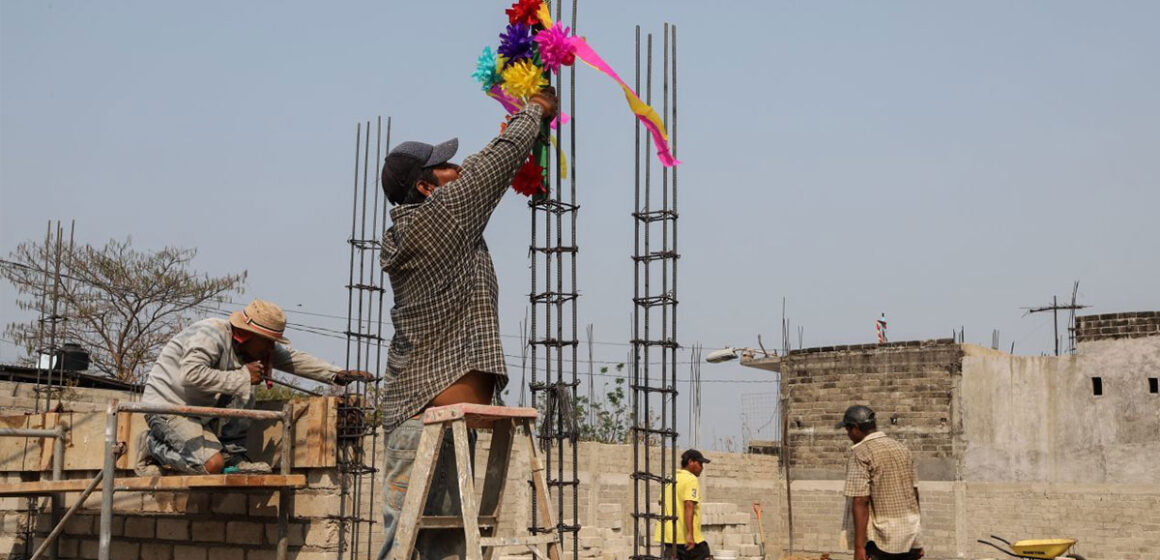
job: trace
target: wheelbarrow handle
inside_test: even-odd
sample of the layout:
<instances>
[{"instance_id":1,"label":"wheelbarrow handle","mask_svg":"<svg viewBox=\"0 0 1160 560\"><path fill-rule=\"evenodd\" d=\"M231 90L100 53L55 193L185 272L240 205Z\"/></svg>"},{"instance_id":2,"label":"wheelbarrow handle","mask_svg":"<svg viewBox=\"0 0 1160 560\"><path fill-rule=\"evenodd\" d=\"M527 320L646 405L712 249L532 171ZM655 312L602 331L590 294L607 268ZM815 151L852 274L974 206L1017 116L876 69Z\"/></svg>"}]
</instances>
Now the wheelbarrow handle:
<instances>
[{"instance_id":1,"label":"wheelbarrow handle","mask_svg":"<svg viewBox=\"0 0 1160 560\"><path fill-rule=\"evenodd\" d=\"M979 539L976 542L987 545L994 548L1007 555L1017 558L1026 558L1028 557L1018 555L1014 553L1004 549L995 544L985 540Z\"/></svg>"},{"instance_id":2,"label":"wheelbarrow handle","mask_svg":"<svg viewBox=\"0 0 1160 560\"><path fill-rule=\"evenodd\" d=\"M1012 544L1011 542L1001 537L994 535L990 535L990 537L1006 544L1010 547Z\"/></svg>"}]
</instances>

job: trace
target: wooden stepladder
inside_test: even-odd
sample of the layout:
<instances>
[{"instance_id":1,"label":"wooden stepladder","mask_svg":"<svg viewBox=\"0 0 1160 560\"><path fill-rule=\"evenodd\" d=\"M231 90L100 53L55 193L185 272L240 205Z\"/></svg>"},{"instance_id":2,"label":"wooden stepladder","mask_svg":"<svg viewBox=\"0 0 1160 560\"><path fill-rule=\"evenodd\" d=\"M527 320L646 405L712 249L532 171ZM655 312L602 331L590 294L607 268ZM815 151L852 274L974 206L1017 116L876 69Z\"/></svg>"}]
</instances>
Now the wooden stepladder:
<instances>
[{"instance_id":1,"label":"wooden stepladder","mask_svg":"<svg viewBox=\"0 0 1160 560\"><path fill-rule=\"evenodd\" d=\"M464 528L467 560L490 560L498 547L527 547L538 559L544 556L534 547L545 544L549 560L560 560L559 541L552 512L544 470L536 450L533 428L537 415L536 409L467 404L457 404L427 409L422 418L424 425L389 560L411 560L419 532L425 529ZM497 535L498 519L516 428L522 426L529 445L530 468L540 524L546 531L532 535L502 537ZM423 515L444 438L444 429L452 429L462 517ZM468 428L492 430L492 436L481 496L478 500L475 495L474 476L468 437Z\"/></svg>"}]
</instances>

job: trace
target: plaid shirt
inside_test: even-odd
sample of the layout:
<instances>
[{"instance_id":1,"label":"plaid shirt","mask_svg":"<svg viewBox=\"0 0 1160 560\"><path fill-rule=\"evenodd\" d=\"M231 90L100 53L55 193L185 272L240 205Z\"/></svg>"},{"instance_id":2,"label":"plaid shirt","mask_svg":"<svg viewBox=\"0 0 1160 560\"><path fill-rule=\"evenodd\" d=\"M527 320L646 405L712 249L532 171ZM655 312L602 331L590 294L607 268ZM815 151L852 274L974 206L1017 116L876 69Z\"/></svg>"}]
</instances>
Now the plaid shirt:
<instances>
[{"instance_id":1,"label":"plaid shirt","mask_svg":"<svg viewBox=\"0 0 1160 560\"><path fill-rule=\"evenodd\" d=\"M867 532L867 541L873 541L881 551L891 553L904 553L919 547L920 517L918 501L914 490L917 486L917 474L910 452L904 445L880 432L873 432L852 447L847 468L845 491L847 497L870 497L870 514Z\"/></svg>"},{"instance_id":2,"label":"plaid shirt","mask_svg":"<svg viewBox=\"0 0 1160 560\"><path fill-rule=\"evenodd\" d=\"M540 127L542 107L531 104L511 118L505 131L478 153L463 160L459 178L435 190L424 202L395 206L391 211L392 225L382 237L381 267L389 274L395 302L391 311L394 333L390 347L383 402L384 428L388 433L471 370L496 374L496 395L507 385L507 374L499 336L498 314L498 287L492 261L482 234L492 214L521 164L526 160Z\"/></svg>"}]
</instances>

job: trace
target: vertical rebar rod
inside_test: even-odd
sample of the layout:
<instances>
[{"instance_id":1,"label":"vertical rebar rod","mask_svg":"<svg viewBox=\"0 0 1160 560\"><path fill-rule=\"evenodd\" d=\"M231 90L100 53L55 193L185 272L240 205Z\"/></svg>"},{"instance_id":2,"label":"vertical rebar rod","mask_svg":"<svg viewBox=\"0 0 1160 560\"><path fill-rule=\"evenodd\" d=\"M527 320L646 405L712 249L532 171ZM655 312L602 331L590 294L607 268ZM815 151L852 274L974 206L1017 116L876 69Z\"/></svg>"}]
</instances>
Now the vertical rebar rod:
<instances>
[{"instance_id":1,"label":"vertical rebar rod","mask_svg":"<svg viewBox=\"0 0 1160 560\"><path fill-rule=\"evenodd\" d=\"M372 373L375 377L373 393L374 400L371 404L377 412L381 381L383 328L383 316L385 289L378 292L377 327L377 343L375 355L375 368ZM375 485L377 481L376 469L372 468L370 475L370 493L367 508L368 527L367 534L367 560L371 559L372 549L372 532L370 528L374 523ZM385 192L382 201L378 202L378 188L375 197L376 202L375 206L382 215L381 227L373 228L376 238L380 243L386 228L388 213L388 207ZM377 463L377 445L379 434L378 426L380 421L377 413L372 415L372 446L371 459L372 463ZM386 138L384 148L389 153L391 144L391 133L392 119L388 116L386 130ZM381 176L381 168L384 163L383 152L377 149L376 177ZM386 276L382 268L378 266L379 272L378 286L385 288ZM377 245L379 249L381 255L381 245Z\"/></svg>"},{"instance_id":2,"label":"vertical rebar rod","mask_svg":"<svg viewBox=\"0 0 1160 560\"><path fill-rule=\"evenodd\" d=\"M662 121L667 128L668 122L669 98L668 68L669 28L667 22L663 26L662 53ZM661 223L662 245L661 253L665 254L668 250L670 222L667 218L669 199L668 193L669 179L668 168L661 166L662 206ZM661 389L668 386L669 363L668 358L671 351L667 346L662 346L661 377ZM660 471L663 476L668 474L670 465L669 458L665 452L667 436L662 434L658 439L660 444ZM667 341L669 336L668 305L661 304L661 341ZM659 393L661 409L660 422L662 431L668 423L669 404L666 393ZM675 505L675 487L672 488L672 499L666 497L664 492L665 486L662 484L659 494L662 515L667 511L666 506ZM669 281L667 261L661 260L662 287L660 294L663 299L668 293ZM665 542L666 526L675 531L675 523L670 525L663 522L659 524L661 543Z\"/></svg>"},{"instance_id":3,"label":"vertical rebar rod","mask_svg":"<svg viewBox=\"0 0 1160 560\"><path fill-rule=\"evenodd\" d=\"M650 358L651 322L652 309L647 306L644 311L643 337L645 341L643 364L643 412L645 429L643 443L638 439L637 445L643 445L644 457L644 473L652 475L651 454L649 449L652 434L646 430L652 426L650 407L651 396L649 390L651 386ZM651 264L648 258L651 254L651 224L647 221L651 208L651 135L644 135L644 146L644 232L643 290L646 299L652 296L650 282ZM652 105L652 56L653 52L652 33L647 33L646 38L645 61L645 78L644 87L646 94L646 104ZM651 479L644 478L644 502L646 506L646 514L652 514ZM646 555L652 556L652 525L646 518L645 527L646 542L645 549Z\"/></svg>"},{"instance_id":4,"label":"vertical rebar rod","mask_svg":"<svg viewBox=\"0 0 1160 560\"><path fill-rule=\"evenodd\" d=\"M105 453L103 471L103 480L101 513L99 524L99 541L98 560L110 560L110 550L112 530L113 502L115 479L115 467L117 444L116 436L117 431L119 403L118 399L113 399L108 402L105 441Z\"/></svg>"},{"instance_id":5,"label":"vertical rebar rod","mask_svg":"<svg viewBox=\"0 0 1160 560\"><path fill-rule=\"evenodd\" d=\"M571 340L575 341L572 347L572 376L571 399L574 404L577 400L578 378L577 364L578 340L577 322L578 318L578 268L579 242L577 238L577 224L579 205L576 186L575 131L576 116L575 65L571 65L569 72L569 107L572 113L572 119L569 127L569 159L567 163L570 167L569 179L571 210L571 243L575 250L571 253L571 291L573 296L571 302ZM571 456L572 482L572 524L574 528L572 535L572 559L579 558L579 531L582 524L579 517L579 495L578 452L579 434L575 432L572 436ZM577 25L577 0L572 0L571 12L572 33L575 37ZM572 421L572 429L578 429L578 421ZM564 142L562 132L558 143Z\"/></svg>"},{"instance_id":6,"label":"vertical rebar rod","mask_svg":"<svg viewBox=\"0 0 1160 560\"><path fill-rule=\"evenodd\" d=\"M677 167L672 167L671 172L671 204L672 234L671 260L672 272L671 279L672 307L670 332L673 345L670 354L673 392L672 396L670 450L671 460L668 475L675 481L677 462L677 438L676 429L677 423L676 390L677 352L679 347L677 343L677 306L679 302L677 286L677 267L679 260L678 235L677 221L679 217L677 206ZM677 115L676 39L676 25L671 25L671 101L670 115L671 129L666 125L670 133L671 147L674 159L676 159L677 139L676 123ZM672 503L676 506L676 490L674 482L672 489ZM698 349L698 408L699 412L699 359L700 353Z\"/></svg>"},{"instance_id":7,"label":"vertical rebar rod","mask_svg":"<svg viewBox=\"0 0 1160 560\"><path fill-rule=\"evenodd\" d=\"M633 267L634 283L632 332L630 337L632 341L632 400L633 406L631 438L633 451L633 501L634 505L633 528L633 558L639 558L641 537L640 524L640 479L635 475L639 472L640 450L636 428L639 424L640 393L637 389L640 383L640 360L641 348L639 331L640 319L640 306L636 304L640 297L640 219L634 219L634 256ZM634 213L640 213L640 178L641 124L639 119L634 119L635 137L634 160ZM635 26L634 90L640 93L640 25Z\"/></svg>"},{"instance_id":8,"label":"vertical rebar rod","mask_svg":"<svg viewBox=\"0 0 1160 560\"><path fill-rule=\"evenodd\" d=\"M373 299L374 293L365 289L368 284L366 280L367 242L367 210L369 174L370 121L367 121L366 140L364 151L360 233L357 318L358 332L362 334L370 334L369 307ZM351 501L350 532L351 559L357 558L358 551L361 511L360 507L362 484L362 439L361 432L363 425L359 423L360 435L355 439L347 439L348 451L345 478L352 478L350 486L353 486ZM356 341L359 348L356 354L357 369L364 370L365 363L369 358L371 339L368 335ZM362 404L360 389L361 385L347 384L344 388L344 401L347 406L357 406L361 410ZM381 147L381 120L375 132L376 156ZM351 427L348 419L346 429L347 437L351 438ZM364 316L364 299L368 299L368 313ZM377 216L377 207L371 206L372 215ZM358 401L352 401L352 388L354 391ZM377 219L372 216L372 230ZM358 464L352 467L352 463Z\"/></svg>"}]
</instances>

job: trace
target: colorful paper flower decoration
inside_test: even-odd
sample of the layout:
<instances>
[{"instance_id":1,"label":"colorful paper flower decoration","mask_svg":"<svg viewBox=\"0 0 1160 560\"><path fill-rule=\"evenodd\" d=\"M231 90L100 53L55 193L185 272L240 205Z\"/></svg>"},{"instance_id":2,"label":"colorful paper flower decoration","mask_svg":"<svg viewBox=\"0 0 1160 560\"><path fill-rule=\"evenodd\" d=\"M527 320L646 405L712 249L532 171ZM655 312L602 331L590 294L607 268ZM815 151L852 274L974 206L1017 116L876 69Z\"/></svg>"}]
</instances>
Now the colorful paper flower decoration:
<instances>
[{"instance_id":1,"label":"colorful paper flower decoration","mask_svg":"<svg viewBox=\"0 0 1160 560\"><path fill-rule=\"evenodd\" d=\"M543 179L543 168L534 161L534 153L523 165L513 178L512 183L512 188L519 193L529 197L539 194L547 194L548 191Z\"/></svg>"},{"instance_id":2,"label":"colorful paper flower decoration","mask_svg":"<svg viewBox=\"0 0 1160 560\"><path fill-rule=\"evenodd\" d=\"M500 35L501 42L498 48L498 53L507 59L505 65L511 65L518 60L532 58L535 44L532 37L530 26L522 23L507 25L505 32Z\"/></svg>"},{"instance_id":3,"label":"colorful paper flower decoration","mask_svg":"<svg viewBox=\"0 0 1160 560\"><path fill-rule=\"evenodd\" d=\"M504 12L508 15L510 24L522 23L532 27L539 22L538 12L541 5L541 0L519 0Z\"/></svg>"},{"instance_id":4,"label":"colorful paper flower decoration","mask_svg":"<svg viewBox=\"0 0 1160 560\"><path fill-rule=\"evenodd\" d=\"M508 66L502 73L503 82L501 86L506 93L517 98L526 98L532 96L549 82L544 78L542 69L527 60L520 60Z\"/></svg>"},{"instance_id":5,"label":"colorful paper flower decoration","mask_svg":"<svg viewBox=\"0 0 1160 560\"><path fill-rule=\"evenodd\" d=\"M500 73L500 61L489 47L484 47L483 51L478 60L476 69L472 76L475 80L481 84L481 89L488 92L494 85L499 84L502 80Z\"/></svg>"},{"instance_id":6,"label":"colorful paper flower decoration","mask_svg":"<svg viewBox=\"0 0 1160 560\"><path fill-rule=\"evenodd\" d=\"M570 66L574 64L576 48L575 43L576 38L570 35L570 28L562 26L558 21L550 28L544 29L537 33L535 40L539 47L538 52L545 68L556 73L561 65Z\"/></svg>"}]
</instances>

